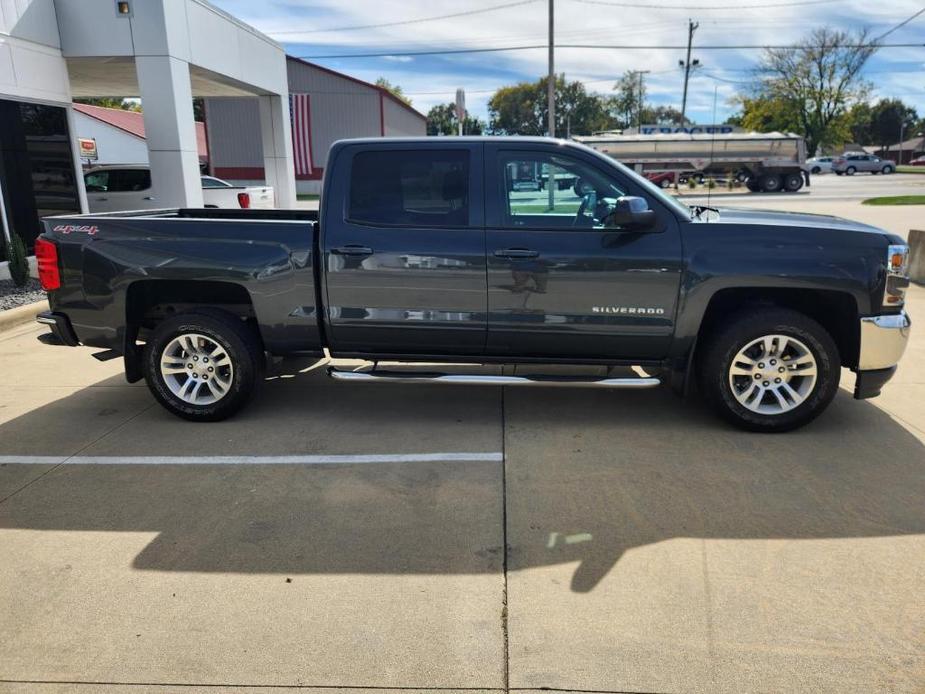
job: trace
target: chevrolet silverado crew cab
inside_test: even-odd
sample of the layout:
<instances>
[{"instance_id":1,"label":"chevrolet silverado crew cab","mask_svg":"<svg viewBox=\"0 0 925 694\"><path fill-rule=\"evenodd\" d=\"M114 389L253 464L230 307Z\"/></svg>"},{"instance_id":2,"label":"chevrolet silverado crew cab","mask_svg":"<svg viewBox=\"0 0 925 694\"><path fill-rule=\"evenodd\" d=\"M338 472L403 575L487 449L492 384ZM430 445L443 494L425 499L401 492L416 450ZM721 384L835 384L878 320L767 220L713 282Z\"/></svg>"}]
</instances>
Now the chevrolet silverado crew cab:
<instances>
[{"instance_id":1,"label":"chevrolet silverado crew cab","mask_svg":"<svg viewBox=\"0 0 925 694\"><path fill-rule=\"evenodd\" d=\"M901 238L874 227L826 216L686 206L612 159L576 143L521 137L342 140L331 148L319 211L181 209L48 218L35 250L51 309L37 318L53 330L43 341L101 348L98 358L122 357L128 381L145 379L154 397L172 413L191 420L210 421L228 417L248 401L260 381L267 355L307 355L365 359L373 364L362 370L329 369L329 375L344 382L518 385L640 389L665 384L682 394L694 384L723 417L748 430L779 431L796 428L818 416L836 395L842 366L856 371L855 398L875 397L893 374L908 339L910 322L904 310L908 249ZM599 365L608 368L595 378L557 375L485 375L478 371L443 373L434 363L461 364ZM514 184L523 169L577 181L576 185L528 189ZM424 367L382 368L380 362L428 362Z\"/></svg>"}]
</instances>

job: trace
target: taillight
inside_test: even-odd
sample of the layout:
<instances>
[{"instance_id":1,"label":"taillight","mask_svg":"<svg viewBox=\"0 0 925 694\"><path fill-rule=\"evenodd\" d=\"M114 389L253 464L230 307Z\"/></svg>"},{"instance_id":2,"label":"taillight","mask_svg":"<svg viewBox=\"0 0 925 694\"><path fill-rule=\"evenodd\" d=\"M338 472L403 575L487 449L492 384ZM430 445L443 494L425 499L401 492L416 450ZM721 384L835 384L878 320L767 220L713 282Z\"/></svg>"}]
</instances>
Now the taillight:
<instances>
[{"instance_id":1,"label":"taillight","mask_svg":"<svg viewBox=\"0 0 925 694\"><path fill-rule=\"evenodd\" d=\"M41 286L46 291L51 291L60 288L61 284L60 273L58 265L58 256L56 244L39 237L35 242L34 250L38 268L38 275Z\"/></svg>"},{"instance_id":2,"label":"taillight","mask_svg":"<svg viewBox=\"0 0 925 694\"><path fill-rule=\"evenodd\" d=\"M242 209L246 209L250 208L250 196L248 192L242 192L237 194L237 198L240 206Z\"/></svg>"}]
</instances>

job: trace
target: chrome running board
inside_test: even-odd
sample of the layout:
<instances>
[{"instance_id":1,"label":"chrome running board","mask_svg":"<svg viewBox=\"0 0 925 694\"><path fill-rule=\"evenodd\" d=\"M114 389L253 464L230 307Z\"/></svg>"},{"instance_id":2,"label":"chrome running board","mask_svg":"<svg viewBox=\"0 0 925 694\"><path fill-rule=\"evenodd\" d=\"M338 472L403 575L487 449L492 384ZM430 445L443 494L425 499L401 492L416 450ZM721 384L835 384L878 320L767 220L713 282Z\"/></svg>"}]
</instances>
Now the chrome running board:
<instances>
[{"instance_id":1,"label":"chrome running board","mask_svg":"<svg viewBox=\"0 0 925 694\"><path fill-rule=\"evenodd\" d=\"M652 377L626 378L587 378L544 375L516 376L509 376L474 374L451 374L391 371L345 371L334 368L328 368L328 376L339 381L373 383L414 383L460 385L523 386L631 389L653 388L660 385L660 379Z\"/></svg>"}]
</instances>

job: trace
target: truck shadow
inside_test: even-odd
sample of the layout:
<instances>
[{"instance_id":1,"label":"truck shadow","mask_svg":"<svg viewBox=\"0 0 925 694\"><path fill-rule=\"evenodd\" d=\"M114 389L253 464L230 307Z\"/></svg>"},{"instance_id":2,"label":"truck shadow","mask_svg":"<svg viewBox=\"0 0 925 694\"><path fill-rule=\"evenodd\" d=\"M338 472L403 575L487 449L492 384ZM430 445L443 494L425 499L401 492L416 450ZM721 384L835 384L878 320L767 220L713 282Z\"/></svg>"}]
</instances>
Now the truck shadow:
<instances>
[{"instance_id":1,"label":"truck shadow","mask_svg":"<svg viewBox=\"0 0 925 694\"><path fill-rule=\"evenodd\" d=\"M508 391L505 396L505 468L498 462L289 465L61 465L0 504L0 528L63 531L153 532L153 540L131 560L135 569L151 571L301 574L472 574L502 571L506 544L510 569L577 562L570 589L590 592L628 550L676 538L737 539L804 539L894 536L925 533L925 449L919 440L876 406L840 394L830 411L812 427L784 436L756 436L728 429L694 403L683 403L666 392ZM354 441L376 440L406 442L406 450L501 450L501 396L499 389L333 385L317 371L298 374L268 384L262 399L234 420L218 425L195 425L176 420L155 407L109 436L92 455L152 455L169 449L172 455L237 455L317 451L355 454ZM11 442L25 428L43 428L53 436L55 422L67 423L69 412L86 407L89 388L0 425L0 441ZM31 466L15 465L0 467L0 473L26 474ZM104 395L117 408L123 389L110 388ZM47 468L35 465L29 476L37 478ZM142 435L154 448L140 450Z\"/></svg>"}]
</instances>

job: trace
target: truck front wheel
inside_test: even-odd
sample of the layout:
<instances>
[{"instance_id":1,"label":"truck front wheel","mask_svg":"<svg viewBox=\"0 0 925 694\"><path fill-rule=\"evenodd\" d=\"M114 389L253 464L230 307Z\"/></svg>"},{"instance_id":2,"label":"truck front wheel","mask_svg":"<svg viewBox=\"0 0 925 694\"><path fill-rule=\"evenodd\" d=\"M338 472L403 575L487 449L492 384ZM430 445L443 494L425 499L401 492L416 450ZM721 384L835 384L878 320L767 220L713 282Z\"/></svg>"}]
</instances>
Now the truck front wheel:
<instances>
[{"instance_id":1,"label":"truck front wheel","mask_svg":"<svg viewBox=\"0 0 925 694\"><path fill-rule=\"evenodd\" d=\"M837 393L840 376L840 359L837 346L827 331L814 320L798 312L780 308L765 308L732 315L726 325L707 339L699 363L701 392L721 416L740 428L760 432L783 432L803 426L822 413Z\"/></svg>"},{"instance_id":2,"label":"truck front wheel","mask_svg":"<svg viewBox=\"0 0 925 694\"><path fill-rule=\"evenodd\" d=\"M179 314L160 322L144 349L143 366L146 382L156 400L170 412L182 418L194 421L219 421L232 415L247 403L259 380L262 351L258 339L241 320L226 312L206 310Z\"/></svg>"}]
</instances>

